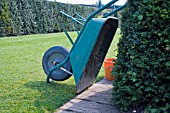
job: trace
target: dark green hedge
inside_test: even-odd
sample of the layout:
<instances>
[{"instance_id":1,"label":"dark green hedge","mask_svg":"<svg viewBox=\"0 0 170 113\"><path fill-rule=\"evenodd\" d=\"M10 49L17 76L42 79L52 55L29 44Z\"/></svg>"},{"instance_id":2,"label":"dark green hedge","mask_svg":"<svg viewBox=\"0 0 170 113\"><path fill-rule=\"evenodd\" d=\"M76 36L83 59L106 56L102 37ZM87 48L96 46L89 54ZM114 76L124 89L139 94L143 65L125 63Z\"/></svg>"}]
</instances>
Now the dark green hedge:
<instances>
[{"instance_id":1,"label":"dark green hedge","mask_svg":"<svg viewBox=\"0 0 170 113\"><path fill-rule=\"evenodd\" d=\"M113 92L113 102L121 108L119 109L126 111L132 108L144 109L146 113L166 113L170 112L170 1L166 0L147 0L139 1L129 0L127 6L123 12L122 22L121 26L121 30L123 35L118 44L118 54L117 59L118 61L115 66L113 73L116 78L113 84L114 85Z\"/></svg>"},{"instance_id":2,"label":"dark green hedge","mask_svg":"<svg viewBox=\"0 0 170 113\"><path fill-rule=\"evenodd\" d=\"M86 17L90 14L89 13L94 11L94 9L92 8L81 6L76 5L66 4L51 2L44 1L40 2L36 0L0 0L0 36L22 35L32 34L43 33L50 33L62 31L61 27L59 25L56 20L57 18L56 16L59 11L63 11L71 15L78 13L83 16ZM67 26L66 25L67 30L71 31L74 30L72 26L71 28L69 22L71 22L67 19L64 19L63 21Z\"/></svg>"}]
</instances>

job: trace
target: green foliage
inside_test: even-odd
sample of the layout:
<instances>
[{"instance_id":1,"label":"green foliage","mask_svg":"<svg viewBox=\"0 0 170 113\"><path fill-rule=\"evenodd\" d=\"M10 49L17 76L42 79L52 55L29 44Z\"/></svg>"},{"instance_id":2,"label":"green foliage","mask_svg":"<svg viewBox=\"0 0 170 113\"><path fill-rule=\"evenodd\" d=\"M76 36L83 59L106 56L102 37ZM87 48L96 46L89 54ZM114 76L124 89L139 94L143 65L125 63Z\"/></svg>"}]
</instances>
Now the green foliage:
<instances>
[{"instance_id":1,"label":"green foliage","mask_svg":"<svg viewBox=\"0 0 170 113\"><path fill-rule=\"evenodd\" d=\"M0 29L0 36L8 36L9 35L11 31L10 20L10 14L7 0L4 0L3 3L2 1L0 6L1 6L0 10L1 8L0 15L0 22L1 20L0 24L1 22Z\"/></svg>"},{"instance_id":2,"label":"green foliage","mask_svg":"<svg viewBox=\"0 0 170 113\"><path fill-rule=\"evenodd\" d=\"M157 113L163 112L167 113L170 108L170 74L170 2L162 0L147 0L139 1L129 0L127 6L123 12L122 20L121 29L123 35L119 42L118 47L118 55L117 57L118 61L115 66L113 73L116 78L114 83L113 94L113 102L119 106L121 110L127 111L128 109L141 107L145 109L146 112Z\"/></svg>"},{"instance_id":3,"label":"green foliage","mask_svg":"<svg viewBox=\"0 0 170 113\"><path fill-rule=\"evenodd\" d=\"M67 4L58 3L45 1L46 0L6 0L2 1L2 0L0 2L0 36L22 35L34 34L41 33L51 33L55 32L62 31L61 27L60 26L57 22L57 14L59 11L63 11L71 15L78 13L82 16L87 17L89 13L94 11L94 9L92 8L82 6ZM68 26L66 27L68 31L73 31L75 27L71 27L69 19L63 19L62 18L63 22Z\"/></svg>"},{"instance_id":4,"label":"green foliage","mask_svg":"<svg viewBox=\"0 0 170 113\"><path fill-rule=\"evenodd\" d=\"M12 29L11 35L21 35L22 33L22 28L23 24L21 18L18 5L14 0L13 2L11 2L10 7L9 11L10 9L10 13L11 23L10 21Z\"/></svg>"}]
</instances>

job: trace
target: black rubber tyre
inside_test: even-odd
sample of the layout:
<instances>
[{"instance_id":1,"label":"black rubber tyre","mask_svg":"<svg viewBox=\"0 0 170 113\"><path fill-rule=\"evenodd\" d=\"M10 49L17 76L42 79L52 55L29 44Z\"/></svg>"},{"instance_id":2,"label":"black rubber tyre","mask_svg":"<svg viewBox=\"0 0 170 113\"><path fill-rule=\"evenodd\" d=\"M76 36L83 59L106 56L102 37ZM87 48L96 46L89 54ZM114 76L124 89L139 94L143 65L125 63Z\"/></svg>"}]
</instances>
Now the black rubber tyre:
<instances>
[{"instance_id":1,"label":"black rubber tyre","mask_svg":"<svg viewBox=\"0 0 170 113\"><path fill-rule=\"evenodd\" d=\"M69 53L69 52L66 48L59 46L55 46L53 47L52 47L46 51L43 57L42 61L42 65L45 73L48 75L50 71L50 69L64 61ZM50 77L52 79L58 81L63 81L69 78L71 75L67 73L60 69L58 69L54 71L53 72ZM71 65L69 61L67 63L62 66L64 68L71 72Z\"/></svg>"}]
</instances>

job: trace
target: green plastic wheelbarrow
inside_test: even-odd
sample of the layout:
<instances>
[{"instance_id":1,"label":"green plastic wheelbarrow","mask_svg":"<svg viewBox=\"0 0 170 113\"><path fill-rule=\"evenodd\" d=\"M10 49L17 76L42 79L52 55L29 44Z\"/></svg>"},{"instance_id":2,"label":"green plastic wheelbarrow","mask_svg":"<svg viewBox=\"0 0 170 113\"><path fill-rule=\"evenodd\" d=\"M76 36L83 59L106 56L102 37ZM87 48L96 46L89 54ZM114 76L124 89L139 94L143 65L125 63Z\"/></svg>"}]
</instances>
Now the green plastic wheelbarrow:
<instances>
[{"instance_id":1,"label":"green plastic wheelbarrow","mask_svg":"<svg viewBox=\"0 0 170 113\"><path fill-rule=\"evenodd\" d=\"M101 67L108 50L113 38L118 26L118 19L110 16L116 12L124 8L126 5L121 6L115 10L106 15L101 18L94 18L96 15L113 4L119 0L113 0L107 4L103 7L94 12L86 19L77 14L73 16L71 16L65 13L60 11L58 14L66 17L72 20L78 34L77 38L76 39L74 43L72 39L70 36L67 32L62 22L58 19L58 21L62 27L66 35L70 41L73 45L70 51L69 51L65 48L61 46L55 46L47 50L44 55L42 61L43 68L46 74L47 74L47 79L45 80L49 83L53 80L58 81L62 81L67 79L71 76L74 76L75 81L76 85L76 92L79 93L86 89L87 88L93 83L96 78ZM82 27L80 31L77 27L77 23L78 24L82 25Z\"/></svg>"}]
</instances>

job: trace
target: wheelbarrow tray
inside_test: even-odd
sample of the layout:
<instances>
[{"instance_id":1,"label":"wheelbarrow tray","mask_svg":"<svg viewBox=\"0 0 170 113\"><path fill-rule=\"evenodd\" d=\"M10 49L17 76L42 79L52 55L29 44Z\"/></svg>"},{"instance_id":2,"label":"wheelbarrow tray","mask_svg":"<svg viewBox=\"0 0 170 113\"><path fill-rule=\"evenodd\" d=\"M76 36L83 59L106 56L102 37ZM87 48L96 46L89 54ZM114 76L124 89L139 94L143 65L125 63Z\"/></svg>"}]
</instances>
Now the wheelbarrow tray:
<instances>
[{"instance_id":1,"label":"wheelbarrow tray","mask_svg":"<svg viewBox=\"0 0 170 113\"><path fill-rule=\"evenodd\" d=\"M88 23L85 28L83 32L70 55L70 60L74 77L76 85L76 92L79 93L81 92L92 84L96 78L101 67L108 50L118 26L118 19L114 18L92 18Z\"/></svg>"}]
</instances>

